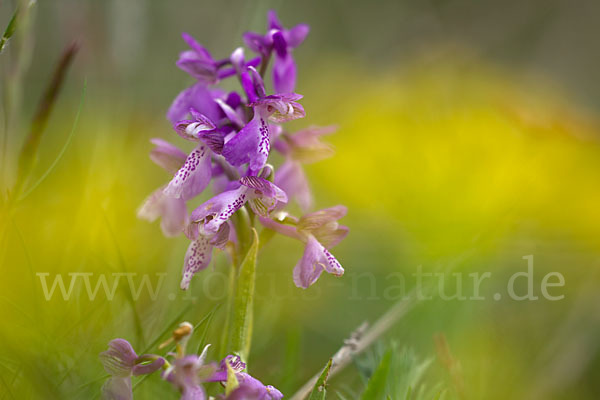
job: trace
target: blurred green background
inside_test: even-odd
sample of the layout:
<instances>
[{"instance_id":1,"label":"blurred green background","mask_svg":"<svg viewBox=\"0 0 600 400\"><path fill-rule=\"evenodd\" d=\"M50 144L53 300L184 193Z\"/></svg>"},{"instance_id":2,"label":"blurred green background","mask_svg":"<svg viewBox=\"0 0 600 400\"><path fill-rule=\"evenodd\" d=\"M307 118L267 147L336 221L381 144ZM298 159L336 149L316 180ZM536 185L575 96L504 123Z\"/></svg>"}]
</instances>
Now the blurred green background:
<instances>
[{"instance_id":1,"label":"blurred green background","mask_svg":"<svg viewBox=\"0 0 600 400\"><path fill-rule=\"evenodd\" d=\"M105 374L97 357L111 338L124 337L139 351L167 337L166 328L184 318L195 324L225 300L223 279L229 267L224 254L215 255L215 267L197 275L187 295L177 289L187 238L165 239L157 225L136 219L136 209L149 193L170 178L148 159L149 139L157 136L185 147L163 116L175 95L192 82L174 63L185 46L179 33L188 31L220 58L242 44L240 35L247 30L264 32L267 9L275 8L286 27L302 22L312 25L308 40L294 52L299 68L298 90L308 117L290 125L295 129L311 125L339 124L339 132L328 138L336 147L336 157L307 167L318 208L344 203L350 210L343 222L352 232L333 252L347 270L344 278L324 276L306 292L293 286L291 271L303 251L299 243L277 236L260 254L255 327L250 365L253 375L290 395L321 367L356 327L366 320L373 322L396 301L394 272L405 275L407 292L416 284L411 275L421 265L424 271L492 272L480 289L485 300L422 301L384 337L432 362L421 382L444 384L447 398L490 399L596 399L600 393L600 278L597 273L600 253L600 123L600 55L598 48L600 3L591 1L466 1L462 0L394 1L111 1L43 0L32 9L29 33L20 30L0 58L4 74L1 86L15 88L10 117L3 113L2 192L6 193L14 181L16 161L35 108L63 47L75 38L82 44L43 138L33 180L43 175L68 139L86 81L82 112L71 143L48 178L10 214L3 211L0 292L0 399L96 399ZM67 302L57 294L47 302L37 273L64 274L79 272L102 274L133 272L149 275L154 285L158 274L167 273L155 300L144 290L138 299L130 299L127 285L121 284L110 302L101 291L93 301L79 283ZM536 301L516 301L506 297L506 284L513 273L526 270L526 255L534 255ZM433 335L443 332L454 357L461 364L462 394L436 353ZM350 365L329 387L351 399L360 389L359 368ZM177 398L177 393L153 375L135 390L138 398ZM540 282L548 272L561 272L566 284L549 292L566 295L562 301L541 299ZM206 326L206 342L218 345L223 326L223 305ZM0 1L0 28L7 25L17 2ZM14 76L15 59L25 60L22 76ZM191 347L201 346L199 333ZM520 279L518 293L527 289Z\"/></svg>"}]
</instances>

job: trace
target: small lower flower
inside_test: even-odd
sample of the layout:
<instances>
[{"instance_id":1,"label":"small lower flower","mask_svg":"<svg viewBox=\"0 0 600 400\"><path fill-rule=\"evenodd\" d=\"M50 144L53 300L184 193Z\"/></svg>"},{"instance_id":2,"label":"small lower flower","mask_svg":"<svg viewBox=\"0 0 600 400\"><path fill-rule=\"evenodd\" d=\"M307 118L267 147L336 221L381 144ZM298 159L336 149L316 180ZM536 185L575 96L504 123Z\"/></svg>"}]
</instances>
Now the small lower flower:
<instances>
[{"instance_id":1,"label":"small lower flower","mask_svg":"<svg viewBox=\"0 0 600 400\"><path fill-rule=\"evenodd\" d=\"M299 287L305 289L315 283L323 271L339 277L344 274L344 269L335 257L330 253L328 249L338 244L349 232L347 227L338 225L337 220L343 217L348 210L343 206L335 206L305 215L299 219L285 218L291 224L283 224L268 218L261 217L260 221L266 227L285 235L299 240L306 244L302 259L296 264L293 274L294 283Z\"/></svg>"},{"instance_id":2,"label":"small lower flower","mask_svg":"<svg viewBox=\"0 0 600 400\"><path fill-rule=\"evenodd\" d=\"M246 365L239 356L229 355L220 362L220 367L208 381L216 381L223 382L227 381L227 363L235 373L239 386L227 396L221 398L228 400L279 400L283 398L283 394L277 389L270 385L265 385L257 379L244 372Z\"/></svg>"},{"instance_id":3,"label":"small lower flower","mask_svg":"<svg viewBox=\"0 0 600 400\"><path fill-rule=\"evenodd\" d=\"M206 363L206 357L210 344L205 347L200 355L186 355L186 345L193 332L193 326L188 322L183 322L174 330L171 338L159 346L160 349L173 342L176 342L176 353L168 353L176 358L173 363L161 374L162 378L171 383L181 392L181 400L207 400L207 395L201 383L205 381L214 374L217 369L215 363Z\"/></svg>"},{"instance_id":4,"label":"small lower flower","mask_svg":"<svg viewBox=\"0 0 600 400\"><path fill-rule=\"evenodd\" d=\"M131 400L133 396L132 391L131 379L132 375L143 375L152 373L162 367L165 363L164 358L156 355L146 355L138 356L128 341L124 339L113 339L109 344L109 349L99 355L101 361L105 369L111 376L102 388L102 395L104 400Z\"/></svg>"}]
</instances>

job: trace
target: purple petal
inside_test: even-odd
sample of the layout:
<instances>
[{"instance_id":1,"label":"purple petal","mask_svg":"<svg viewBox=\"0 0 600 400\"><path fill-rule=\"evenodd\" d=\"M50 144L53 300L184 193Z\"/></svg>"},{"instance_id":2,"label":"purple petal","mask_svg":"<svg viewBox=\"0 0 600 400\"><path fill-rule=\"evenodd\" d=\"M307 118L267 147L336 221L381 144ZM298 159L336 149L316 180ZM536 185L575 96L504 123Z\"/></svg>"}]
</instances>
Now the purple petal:
<instances>
[{"instance_id":1,"label":"purple petal","mask_svg":"<svg viewBox=\"0 0 600 400\"><path fill-rule=\"evenodd\" d=\"M165 359L161 357L147 364L138 364L134 366L132 371L134 375L138 376L140 375L144 375L152 373L161 368L165 363ZM144 359L144 356L139 357Z\"/></svg>"},{"instance_id":2,"label":"purple petal","mask_svg":"<svg viewBox=\"0 0 600 400\"><path fill-rule=\"evenodd\" d=\"M247 385L241 385L231 392L224 400L263 400L265 394L260 390Z\"/></svg>"},{"instance_id":3,"label":"purple petal","mask_svg":"<svg viewBox=\"0 0 600 400\"><path fill-rule=\"evenodd\" d=\"M305 250L301 259L295 267L293 273L293 279L296 286L305 289L314 284L324 270L323 266L318 262L322 257L322 247L315 238L310 236L305 247Z\"/></svg>"},{"instance_id":4,"label":"purple petal","mask_svg":"<svg viewBox=\"0 0 600 400\"><path fill-rule=\"evenodd\" d=\"M338 276L343 275L344 270L335 257L321 244L317 240L314 236L309 235L303 256L299 263L296 266L294 270L294 283L299 287L306 289L316 281L322 272L324 270L333 275Z\"/></svg>"},{"instance_id":5,"label":"purple petal","mask_svg":"<svg viewBox=\"0 0 600 400\"><path fill-rule=\"evenodd\" d=\"M222 359L219 365L219 369L215 371L213 375L207 379L207 381L214 382L227 380L227 367L226 363L230 363L229 364L235 373L240 373L246 369L246 364L242 361L240 357L236 355L229 355Z\"/></svg>"},{"instance_id":6,"label":"purple petal","mask_svg":"<svg viewBox=\"0 0 600 400\"><path fill-rule=\"evenodd\" d=\"M118 338L110 341L108 350L102 352L99 356L106 372L113 376L125 377L129 376L137 358L137 355L130 344L127 340Z\"/></svg>"},{"instance_id":7,"label":"purple petal","mask_svg":"<svg viewBox=\"0 0 600 400\"><path fill-rule=\"evenodd\" d=\"M273 42L273 46L278 57L285 57L288 53L288 46L283 34L281 31L276 31L272 36ZM280 92L276 90L276 92L278 92L279 93Z\"/></svg>"},{"instance_id":8,"label":"purple petal","mask_svg":"<svg viewBox=\"0 0 600 400\"><path fill-rule=\"evenodd\" d=\"M296 48L304 41L310 30L309 26L305 24L299 24L287 31L286 38L287 43L290 48Z\"/></svg>"},{"instance_id":9,"label":"purple petal","mask_svg":"<svg viewBox=\"0 0 600 400\"><path fill-rule=\"evenodd\" d=\"M223 150L223 155L231 165L238 166L249 163L252 170L258 171L265 165L270 151L270 145L269 130L267 122L259 113L255 113L254 118L241 130L227 142L225 144Z\"/></svg>"},{"instance_id":10,"label":"purple petal","mask_svg":"<svg viewBox=\"0 0 600 400\"><path fill-rule=\"evenodd\" d=\"M244 389L249 397L235 397L233 398L240 399L274 400L279 400L283 398L283 395L277 389L270 385L265 386L262 382L246 373L241 372L236 374L240 387Z\"/></svg>"},{"instance_id":11,"label":"purple petal","mask_svg":"<svg viewBox=\"0 0 600 400\"><path fill-rule=\"evenodd\" d=\"M275 93L290 93L294 91L296 84L296 65L290 52L280 55L278 52L275 58L272 71L272 76Z\"/></svg>"},{"instance_id":12,"label":"purple petal","mask_svg":"<svg viewBox=\"0 0 600 400\"><path fill-rule=\"evenodd\" d=\"M206 394L203 388L199 385L188 385L190 386L186 386L184 390L180 399L183 400L206 400L207 398Z\"/></svg>"},{"instance_id":13,"label":"purple petal","mask_svg":"<svg viewBox=\"0 0 600 400\"><path fill-rule=\"evenodd\" d=\"M209 90L203 83L198 83L181 92L175 99L169 109L166 117L174 124L178 121L184 119L189 112L190 108L193 108L213 121L217 121L220 117L220 109L214 100L223 93L218 90Z\"/></svg>"},{"instance_id":14,"label":"purple petal","mask_svg":"<svg viewBox=\"0 0 600 400\"><path fill-rule=\"evenodd\" d=\"M337 245L347 236L349 232L349 227L340 225L335 229L323 228L315 230L313 234L318 241L325 247L329 249Z\"/></svg>"},{"instance_id":15,"label":"purple petal","mask_svg":"<svg viewBox=\"0 0 600 400\"><path fill-rule=\"evenodd\" d=\"M216 100L216 101L218 105L219 105L226 116L231 122L239 128L243 127L244 123L241 118L234 109L225 102L219 99Z\"/></svg>"},{"instance_id":16,"label":"purple petal","mask_svg":"<svg viewBox=\"0 0 600 400\"><path fill-rule=\"evenodd\" d=\"M102 387L101 391L103 400L131 400L133 399L131 378L129 376L125 377L110 377Z\"/></svg>"},{"instance_id":17,"label":"purple petal","mask_svg":"<svg viewBox=\"0 0 600 400\"><path fill-rule=\"evenodd\" d=\"M280 400L284 397L282 393L277 389L271 385L266 385L265 388L267 392L267 395L265 400Z\"/></svg>"},{"instance_id":18,"label":"purple petal","mask_svg":"<svg viewBox=\"0 0 600 400\"><path fill-rule=\"evenodd\" d=\"M240 179L241 184L251 189L247 191L249 204L255 213L261 216L267 216L270 212L274 210L278 202L285 203L287 202L287 196L284 191L267 180L253 176L245 176Z\"/></svg>"},{"instance_id":19,"label":"purple petal","mask_svg":"<svg viewBox=\"0 0 600 400\"><path fill-rule=\"evenodd\" d=\"M184 290L188 290L190 282L194 274L201 270L205 269L209 264L212 256L213 247L209 242L209 240L206 236L200 235L197 239L191 242L186 253L180 286Z\"/></svg>"},{"instance_id":20,"label":"purple petal","mask_svg":"<svg viewBox=\"0 0 600 400\"><path fill-rule=\"evenodd\" d=\"M170 237L179 235L184 229L187 224L187 208L184 200L180 198L175 198L169 197L164 194L164 188L159 188L147 198L138 211L138 217L152 222L161 217L161 228L165 236Z\"/></svg>"},{"instance_id":21,"label":"purple petal","mask_svg":"<svg viewBox=\"0 0 600 400\"><path fill-rule=\"evenodd\" d=\"M224 143L224 137L223 133L219 130L215 130L213 131L203 132L200 136L200 140L209 147L211 151L217 154L221 154L223 149Z\"/></svg>"},{"instance_id":22,"label":"purple petal","mask_svg":"<svg viewBox=\"0 0 600 400\"><path fill-rule=\"evenodd\" d=\"M218 80L217 69L215 63L198 57L197 53L193 51L185 51L180 54L178 61L176 62L176 66L200 82L207 84L215 84Z\"/></svg>"},{"instance_id":23,"label":"purple petal","mask_svg":"<svg viewBox=\"0 0 600 400\"><path fill-rule=\"evenodd\" d=\"M225 101L228 106L233 109L234 109L238 108L241 104L241 100L242 101L241 97L237 92L233 91L228 94L226 99Z\"/></svg>"},{"instance_id":24,"label":"purple petal","mask_svg":"<svg viewBox=\"0 0 600 400\"><path fill-rule=\"evenodd\" d=\"M193 198L204 190L210 181L211 175L211 161L209 151L206 145L201 144L194 149L187 158L182 168L176 173L174 177L165 189L165 194L170 197L179 198L186 200Z\"/></svg>"},{"instance_id":25,"label":"purple petal","mask_svg":"<svg viewBox=\"0 0 600 400\"><path fill-rule=\"evenodd\" d=\"M156 146L150 152L151 160L169 172L174 173L180 168L181 168L187 156L184 152L177 147L159 138L154 138L149 141Z\"/></svg>"},{"instance_id":26,"label":"purple petal","mask_svg":"<svg viewBox=\"0 0 600 400\"><path fill-rule=\"evenodd\" d=\"M281 23L278 18L277 14L275 10L269 10L268 13L268 29L270 30L272 29L283 30L283 27Z\"/></svg>"},{"instance_id":27,"label":"purple petal","mask_svg":"<svg viewBox=\"0 0 600 400\"><path fill-rule=\"evenodd\" d=\"M312 126L308 128L298 131L289 137L293 142L295 146L308 147L312 146L319 141L320 137L326 135L332 134L338 130L338 126L334 125L324 127Z\"/></svg>"},{"instance_id":28,"label":"purple petal","mask_svg":"<svg viewBox=\"0 0 600 400\"><path fill-rule=\"evenodd\" d=\"M187 33L183 32L185 33L182 33L182 37L187 44L197 53L205 59L210 60L212 60L212 57L208 50L195 40L192 36Z\"/></svg>"},{"instance_id":29,"label":"purple petal","mask_svg":"<svg viewBox=\"0 0 600 400\"><path fill-rule=\"evenodd\" d=\"M138 218L146 220L152 222L159 218L162 214L163 208L163 202L165 197L164 192L164 188L160 188L155 191L147 198L145 200L140 207L137 213Z\"/></svg>"},{"instance_id":30,"label":"purple petal","mask_svg":"<svg viewBox=\"0 0 600 400\"><path fill-rule=\"evenodd\" d=\"M243 186L236 189L223 192L207 201L195 209L192 213L190 219L192 223L203 224L202 229L204 234L213 234L217 233L221 225L227 221L233 214L236 211L244 205L247 199L247 188Z\"/></svg>"},{"instance_id":31,"label":"purple petal","mask_svg":"<svg viewBox=\"0 0 600 400\"><path fill-rule=\"evenodd\" d=\"M250 73L244 71L240 76L241 85L245 93L249 103L255 102L258 98L254 84L251 77Z\"/></svg>"},{"instance_id":32,"label":"purple petal","mask_svg":"<svg viewBox=\"0 0 600 400\"><path fill-rule=\"evenodd\" d=\"M251 76L255 91L259 98L265 96L266 94L265 89L264 82L261 76L258 72L254 67L249 66L247 69L250 71Z\"/></svg>"},{"instance_id":33,"label":"purple petal","mask_svg":"<svg viewBox=\"0 0 600 400\"><path fill-rule=\"evenodd\" d=\"M321 263L323 263L325 267L326 272L336 276L342 276L344 273L344 269L336 258L326 249L322 246L323 255L323 259L321 259Z\"/></svg>"},{"instance_id":34,"label":"purple petal","mask_svg":"<svg viewBox=\"0 0 600 400\"><path fill-rule=\"evenodd\" d=\"M275 177L275 184L283 190L287 194L288 198L295 198L303 211L310 209L313 201L312 196L306 176L300 163L290 160L286 160L277 170Z\"/></svg>"},{"instance_id":35,"label":"purple petal","mask_svg":"<svg viewBox=\"0 0 600 400\"><path fill-rule=\"evenodd\" d=\"M249 105L255 108L259 113L273 121L279 123L305 117L305 112L302 106L294 100L300 99L303 96L293 93L288 93L286 94L271 95L262 97L251 103Z\"/></svg>"},{"instance_id":36,"label":"purple petal","mask_svg":"<svg viewBox=\"0 0 600 400\"><path fill-rule=\"evenodd\" d=\"M238 73L240 73L242 69L245 64L244 49L241 47L239 47L233 51L230 57L230 59L231 63Z\"/></svg>"},{"instance_id":37,"label":"purple petal","mask_svg":"<svg viewBox=\"0 0 600 400\"><path fill-rule=\"evenodd\" d=\"M334 222L345 216L347 212L347 207L340 205L320 210L303 216L299 219L298 226L298 230L304 230L310 232L332 222Z\"/></svg>"},{"instance_id":38,"label":"purple petal","mask_svg":"<svg viewBox=\"0 0 600 400\"><path fill-rule=\"evenodd\" d=\"M267 38L263 35L257 33L251 32L247 32L243 34L243 39L247 46L253 51L263 56L266 56L270 50L271 44Z\"/></svg>"},{"instance_id":39,"label":"purple petal","mask_svg":"<svg viewBox=\"0 0 600 400\"><path fill-rule=\"evenodd\" d=\"M240 179L240 183L245 186L249 188L254 189L254 194L260 196L275 197L279 195L286 199L285 193L282 193L281 189L280 189L265 179L259 177L253 176L245 176Z\"/></svg>"},{"instance_id":40,"label":"purple petal","mask_svg":"<svg viewBox=\"0 0 600 400\"><path fill-rule=\"evenodd\" d=\"M230 234L230 229L229 222L224 222L219 228L216 234L210 239L209 243L213 246L217 247L221 249L224 249L229 240Z\"/></svg>"},{"instance_id":41,"label":"purple petal","mask_svg":"<svg viewBox=\"0 0 600 400\"><path fill-rule=\"evenodd\" d=\"M226 67L228 68L223 68L218 70L217 74L217 78L220 80L236 75L237 72L235 68L231 67Z\"/></svg>"},{"instance_id":42,"label":"purple petal","mask_svg":"<svg viewBox=\"0 0 600 400\"><path fill-rule=\"evenodd\" d=\"M174 125L175 130L182 138L194 141L198 141L203 133L214 130L216 127L214 123L208 118L199 112L192 108L191 107L190 113L194 119L190 120L186 119L178 121Z\"/></svg>"}]
</instances>

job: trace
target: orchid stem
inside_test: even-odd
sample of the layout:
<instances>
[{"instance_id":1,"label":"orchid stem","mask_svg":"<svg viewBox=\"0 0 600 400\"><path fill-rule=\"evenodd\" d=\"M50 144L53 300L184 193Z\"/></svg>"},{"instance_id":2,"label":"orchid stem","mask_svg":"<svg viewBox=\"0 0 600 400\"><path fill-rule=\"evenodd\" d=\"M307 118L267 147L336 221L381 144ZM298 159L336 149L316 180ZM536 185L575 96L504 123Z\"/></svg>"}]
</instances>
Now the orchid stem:
<instances>
[{"instance_id":1,"label":"orchid stem","mask_svg":"<svg viewBox=\"0 0 600 400\"><path fill-rule=\"evenodd\" d=\"M261 59L261 63L259 73L262 78L264 78L264 76L267 70L271 57L271 53L269 52L266 56Z\"/></svg>"}]
</instances>

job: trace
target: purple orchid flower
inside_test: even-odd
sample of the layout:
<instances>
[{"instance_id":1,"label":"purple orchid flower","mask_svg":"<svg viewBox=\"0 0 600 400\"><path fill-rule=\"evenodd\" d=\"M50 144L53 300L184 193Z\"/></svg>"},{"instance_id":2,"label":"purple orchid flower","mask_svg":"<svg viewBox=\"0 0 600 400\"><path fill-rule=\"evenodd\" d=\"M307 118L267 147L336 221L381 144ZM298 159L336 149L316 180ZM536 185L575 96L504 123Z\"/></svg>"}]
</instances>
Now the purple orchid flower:
<instances>
[{"instance_id":1,"label":"purple orchid flower","mask_svg":"<svg viewBox=\"0 0 600 400\"><path fill-rule=\"evenodd\" d=\"M129 342L123 339L115 339L109 342L109 349L99 355L101 361L105 369L111 376L102 388L103 399L108 400L131 400L133 396L132 393L131 376L149 374L159 369L165 364L165 360L161 357L153 355L148 355L138 356L133 349Z\"/></svg>"},{"instance_id":2,"label":"purple orchid flower","mask_svg":"<svg viewBox=\"0 0 600 400\"><path fill-rule=\"evenodd\" d=\"M275 49L275 56L272 73L274 88L277 93L290 93L294 91L296 82L296 66L292 56L292 50L302 43L310 30L309 26L305 24L300 24L288 30L283 27L279 20L275 11L270 10L268 16L268 31L265 36L251 32L246 32L243 36L247 46L267 60L271 53Z\"/></svg>"},{"instance_id":3,"label":"purple orchid flower","mask_svg":"<svg viewBox=\"0 0 600 400\"><path fill-rule=\"evenodd\" d=\"M230 232L229 219L234 213L247 203L256 214L266 216L280 204L287 202L287 196L281 189L264 179L253 176L245 176L238 181L239 187L235 189L223 192L207 201L195 209L190 216L190 222L185 232L192 241L186 253L183 270L183 275L180 287L184 290L188 288L193 275L199 271L204 269L209 265L214 247L224 248L229 239Z\"/></svg>"},{"instance_id":4,"label":"purple orchid flower","mask_svg":"<svg viewBox=\"0 0 600 400\"><path fill-rule=\"evenodd\" d=\"M302 241L305 245L305 249L301 259L294 268L293 278L296 286L305 289L314 284L324 270L334 276L343 276L344 270L341 265L333 255L327 250L338 244L348 234L349 230L346 226L338 225L337 221L345 215L347 211L346 207L339 205L305 215L298 220L288 217L295 226L282 224L268 218L261 217L260 220L263 225L285 235Z\"/></svg>"},{"instance_id":5,"label":"purple orchid flower","mask_svg":"<svg viewBox=\"0 0 600 400\"><path fill-rule=\"evenodd\" d=\"M265 164L270 152L270 145L271 137L267 120L279 123L305 117L305 112L302 106L297 102L302 96L295 93L266 95L263 80L253 67L249 67L250 75L246 72L242 74L244 87L250 101L249 106L253 108L254 116L241 130L227 141L223 149L223 155L230 164L238 166L248 163L251 173L257 173Z\"/></svg>"},{"instance_id":6,"label":"purple orchid flower","mask_svg":"<svg viewBox=\"0 0 600 400\"><path fill-rule=\"evenodd\" d=\"M173 101L167 113L167 119L174 124L188 115L190 108L193 108L215 122L220 119L222 114L219 106L215 100L225 96L225 92L221 89L207 87L205 83L199 82L183 90Z\"/></svg>"},{"instance_id":7,"label":"purple orchid flower","mask_svg":"<svg viewBox=\"0 0 600 400\"><path fill-rule=\"evenodd\" d=\"M184 200L189 200L202 192L208 185L212 176L211 159L212 152L218 154L222 151L223 145L223 135L212 121L207 117L198 112L192 108L190 111L193 119L179 121L173 126L177 133L184 138L199 143L196 147L187 157L183 165L175 174L173 178L164 191L165 195L175 198L181 198Z\"/></svg>"},{"instance_id":8,"label":"purple orchid flower","mask_svg":"<svg viewBox=\"0 0 600 400\"><path fill-rule=\"evenodd\" d=\"M188 223L188 215L185 201L181 198L175 198L164 195L165 185L152 193L144 202L138 211L138 217L152 222L161 217L161 228L166 237L170 237L179 235ZM186 154L181 150L175 146L161 139L152 139L151 141L155 146L150 154L150 158L157 164L166 170L171 173L176 173L184 164L186 160Z\"/></svg>"},{"instance_id":9,"label":"purple orchid flower","mask_svg":"<svg viewBox=\"0 0 600 400\"><path fill-rule=\"evenodd\" d=\"M227 381L227 363L232 368L238 381L239 386L227 396L222 398L228 400L279 400L283 398L283 394L277 389L270 385L265 385L257 379L244 372L246 365L239 356L231 355L227 355L221 362L219 368L208 381L218 381L223 382Z\"/></svg>"},{"instance_id":10,"label":"purple orchid flower","mask_svg":"<svg viewBox=\"0 0 600 400\"><path fill-rule=\"evenodd\" d=\"M334 152L333 147L320 141L320 136L333 133L337 128L335 127L324 127L322 128L312 127L307 129L299 131L292 135L285 135L274 143L274 147L285 156L285 162L279 167L275 176L275 184L284 190L290 199L295 198L301 208L305 212L311 208L313 199L306 176L301 164L306 164L318 161L331 156Z\"/></svg>"},{"instance_id":11,"label":"purple orchid flower","mask_svg":"<svg viewBox=\"0 0 600 400\"><path fill-rule=\"evenodd\" d=\"M257 67L260 63L261 59L259 55L259 57L255 57L247 61L245 59L245 55L243 47L237 47L232 53L228 61L232 64L233 71L227 73L228 76L229 74L233 75L235 74L240 75L250 67Z\"/></svg>"},{"instance_id":12,"label":"purple orchid flower","mask_svg":"<svg viewBox=\"0 0 600 400\"><path fill-rule=\"evenodd\" d=\"M162 378L172 383L181 393L181 400L206 400L207 396L202 384L203 381L209 381L216 369L214 363L206 363L206 357L207 351L210 345L207 345L200 355L189 355L176 358L174 362L162 375Z\"/></svg>"},{"instance_id":13,"label":"purple orchid flower","mask_svg":"<svg viewBox=\"0 0 600 400\"><path fill-rule=\"evenodd\" d=\"M182 36L185 42L190 46L191 50L187 50L181 53L179 59L176 64L178 67L189 74L200 82L207 84L214 84L218 82L217 62L213 59L209 51L200 44L190 35L184 32Z\"/></svg>"},{"instance_id":14,"label":"purple orchid flower","mask_svg":"<svg viewBox=\"0 0 600 400\"><path fill-rule=\"evenodd\" d=\"M187 33L182 33L183 38L191 49L181 53L176 65L181 69L188 73L197 80L197 83L181 92L173 102L167 114L167 118L173 123L185 117L191 107L214 121L218 121L223 115L217 103L219 100L223 101L225 93L221 89L208 88L223 79L238 74L250 66L257 66L260 62L260 57L256 57L246 62L244 58L243 49L236 49L228 59L216 61L206 49Z\"/></svg>"}]
</instances>

